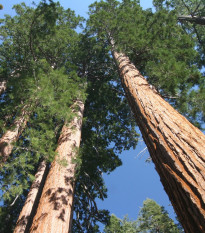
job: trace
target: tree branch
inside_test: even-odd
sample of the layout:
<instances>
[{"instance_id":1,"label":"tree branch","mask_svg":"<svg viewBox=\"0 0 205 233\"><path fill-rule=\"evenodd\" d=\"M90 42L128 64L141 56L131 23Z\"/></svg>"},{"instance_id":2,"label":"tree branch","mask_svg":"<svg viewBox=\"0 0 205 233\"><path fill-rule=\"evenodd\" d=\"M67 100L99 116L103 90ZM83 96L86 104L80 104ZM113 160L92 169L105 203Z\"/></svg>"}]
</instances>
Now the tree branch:
<instances>
[{"instance_id":1,"label":"tree branch","mask_svg":"<svg viewBox=\"0 0 205 233\"><path fill-rule=\"evenodd\" d=\"M196 16L188 15L181 15L183 16L178 16L178 20L181 21L189 21L187 22L203 25L205 25L205 17Z\"/></svg>"}]
</instances>

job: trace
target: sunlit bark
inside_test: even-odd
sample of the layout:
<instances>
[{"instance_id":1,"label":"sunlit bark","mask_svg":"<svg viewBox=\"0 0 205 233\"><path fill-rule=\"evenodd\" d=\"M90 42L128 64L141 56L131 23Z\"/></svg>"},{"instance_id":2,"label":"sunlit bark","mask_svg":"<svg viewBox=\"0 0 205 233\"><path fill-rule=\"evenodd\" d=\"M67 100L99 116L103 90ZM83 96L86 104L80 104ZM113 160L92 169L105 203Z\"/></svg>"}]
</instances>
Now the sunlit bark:
<instances>
[{"instance_id":1,"label":"sunlit bark","mask_svg":"<svg viewBox=\"0 0 205 233\"><path fill-rule=\"evenodd\" d=\"M6 89L6 81L0 81L0 96Z\"/></svg>"},{"instance_id":2,"label":"sunlit bark","mask_svg":"<svg viewBox=\"0 0 205 233\"><path fill-rule=\"evenodd\" d=\"M10 130L6 131L6 132L0 139L0 163L5 162L8 158L12 151L13 147L13 145L18 139L25 127L27 123L29 114L25 109L27 108L25 107L22 111L22 112L21 116L17 118L14 122L14 123Z\"/></svg>"},{"instance_id":3,"label":"sunlit bark","mask_svg":"<svg viewBox=\"0 0 205 233\"><path fill-rule=\"evenodd\" d=\"M31 187L27 197L26 201L20 214L15 228L14 233L21 233L28 232L29 229L32 223L33 218L36 212L37 207L39 202L40 197L44 186L45 180L47 176L49 168L48 163L47 165L46 161L42 161L39 166L38 169L38 170L35 176L35 179Z\"/></svg>"},{"instance_id":4,"label":"sunlit bark","mask_svg":"<svg viewBox=\"0 0 205 233\"><path fill-rule=\"evenodd\" d=\"M124 88L128 100L151 156L162 183L183 226L186 232L190 232L205 233L205 143L205 136L200 130L192 125L186 118L181 115L166 102L148 83L136 68L124 54L113 51L113 56L120 72L122 84Z\"/></svg>"},{"instance_id":5,"label":"sunlit bark","mask_svg":"<svg viewBox=\"0 0 205 233\"><path fill-rule=\"evenodd\" d=\"M52 163L43 191L36 214L34 218L32 226L30 232L57 233L67 233L71 231L72 219L73 204L75 176L75 170L76 164L72 162L76 155L80 144L81 136L81 132L83 113L84 105L80 100L76 104L78 108L76 115L72 121L68 125L64 125L58 142L57 153L55 159ZM67 162L63 166L62 162Z\"/></svg>"}]
</instances>

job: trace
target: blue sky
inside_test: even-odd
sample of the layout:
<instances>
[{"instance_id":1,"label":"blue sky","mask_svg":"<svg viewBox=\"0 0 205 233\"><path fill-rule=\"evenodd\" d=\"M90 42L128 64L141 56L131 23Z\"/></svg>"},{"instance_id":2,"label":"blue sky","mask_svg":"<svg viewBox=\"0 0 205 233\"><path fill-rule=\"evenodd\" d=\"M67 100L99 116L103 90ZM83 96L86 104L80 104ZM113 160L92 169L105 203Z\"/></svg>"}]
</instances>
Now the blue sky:
<instances>
[{"instance_id":1,"label":"blue sky","mask_svg":"<svg viewBox=\"0 0 205 233\"><path fill-rule=\"evenodd\" d=\"M167 196L160 182L159 177L154 168L154 165L152 164L145 163L145 159L149 157L149 155L146 149L142 155L136 156L146 147L142 140L136 148L137 149L124 152L120 156L124 164L109 175L104 175L105 182L108 189L108 198L103 202L99 201L98 203L99 207L107 209L112 213L121 218L127 214L130 219L137 219L137 214L145 199L148 198L154 199L158 204L163 205L168 212L169 212L171 217L174 218L174 213ZM95 1L91 0L60 0L61 5L65 8L70 8L80 15L86 17L88 10L88 6ZM4 7L4 9L0 11L0 18L5 14L15 14L12 10L12 6L21 2L23 2L19 0L0 0L0 2ZM144 9L152 7L152 0L141 0L141 5ZM32 2L32 0L24 0L29 6Z\"/></svg>"}]
</instances>

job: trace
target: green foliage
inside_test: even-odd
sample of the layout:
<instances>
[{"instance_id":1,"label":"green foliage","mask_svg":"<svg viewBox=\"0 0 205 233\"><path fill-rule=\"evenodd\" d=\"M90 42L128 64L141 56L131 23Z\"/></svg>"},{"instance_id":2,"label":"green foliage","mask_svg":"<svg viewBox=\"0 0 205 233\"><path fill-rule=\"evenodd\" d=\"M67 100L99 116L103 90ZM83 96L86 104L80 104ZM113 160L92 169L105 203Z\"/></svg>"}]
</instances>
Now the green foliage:
<instances>
[{"instance_id":1,"label":"green foliage","mask_svg":"<svg viewBox=\"0 0 205 233\"><path fill-rule=\"evenodd\" d=\"M116 233L114 232L121 233L136 233L137 231L137 221L130 221L126 215L123 219L120 219L115 216L115 215L111 215L109 223L105 228L104 231L106 233Z\"/></svg>"},{"instance_id":2,"label":"green foliage","mask_svg":"<svg viewBox=\"0 0 205 233\"><path fill-rule=\"evenodd\" d=\"M77 159L78 167L76 176L77 178L75 193L75 204L74 208L75 212L73 224L73 232L99 232L97 222L100 221L105 224L109 220L109 215L108 211L98 209L95 199L98 198L103 199L107 197L107 191L103 179L102 174L112 172L116 167L121 165L121 162L117 155L125 150L135 147L137 143L138 135L135 130L136 124L132 116L124 95L116 75L114 66L110 57L107 53L107 46L101 41L94 37L90 37L88 32L81 36L80 48L75 57L75 62L79 68L78 73L87 78L87 97L85 103L84 118L83 122L81 146L79 155Z\"/></svg>"},{"instance_id":3,"label":"green foliage","mask_svg":"<svg viewBox=\"0 0 205 233\"><path fill-rule=\"evenodd\" d=\"M15 198L19 196L16 202L26 198L25 193L29 188L38 165L40 159L46 159L51 162L55 155L55 151L62 126L73 117L71 107L77 98L85 101L85 108L82 133L81 148L75 162L77 163L76 179L74 224L73 228L75 232L99 232L98 221L105 223L109 220L109 213L105 210L98 210L95 200L97 198L105 199L107 190L102 177L102 172L110 172L122 164L117 155L125 149L136 146L138 136L135 131L135 124L118 81L113 64L107 52L107 46L96 38L91 38L89 32L79 36L75 30L81 18L75 16L73 10L64 10L58 4L44 5L45 1L33 9L23 4L15 6L17 14L14 18L8 16L2 22L1 32L4 36L1 48L2 54L1 61L2 73L7 79L7 89L0 102L1 111L1 135L7 130L22 113L22 108L26 111L28 118L27 126L14 146L11 156L1 171L0 181L3 193L2 198L3 202L2 211L2 216L9 216L11 211L15 212L14 218L9 217L6 221L14 223L21 208L7 208ZM10 49L11 53L7 55L7 49ZM63 160L58 163L65 165ZM24 23L31 26L25 27ZM19 205L23 206L23 200ZM52 15L53 19L49 20Z\"/></svg>"},{"instance_id":4,"label":"green foliage","mask_svg":"<svg viewBox=\"0 0 205 233\"><path fill-rule=\"evenodd\" d=\"M24 205L25 200L22 195L21 197L17 196L16 199L11 200L14 201L11 203L5 202L3 206L1 204L0 211L0 228L2 233L13 232L14 230L15 225L19 214L19 211L15 211L22 209L23 203ZM24 196L27 196L27 191L24 191Z\"/></svg>"},{"instance_id":5,"label":"green foliage","mask_svg":"<svg viewBox=\"0 0 205 233\"><path fill-rule=\"evenodd\" d=\"M113 215L110 218L109 224L105 227L104 232L107 233L134 233L138 232L143 233L150 232L157 233L155 232L164 233L177 233L184 232L181 226L176 225L173 220L169 217L167 212L163 207L158 205L155 201L150 199L146 199L143 204L143 206L136 221L131 221L126 217L125 216L122 220Z\"/></svg>"},{"instance_id":6,"label":"green foliage","mask_svg":"<svg viewBox=\"0 0 205 233\"><path fill-rule=\"evenodd\" d=\"M162 207L158 205L155 201L150 199L146 199L143 204L143 206L141 210L140 211L138 219L139 225L138 230L139 228L139 232L148 232L171 233L177 233L182 232L184 231L180 231L176 224L174 223L172 219L170 219L166 210Z\"/></svg>"},{"instance_id":7,"label":"green foliage","mask_svg":"<svg viewBox=\"0 0 205 233\"><path fill-rule=\"evenodd\" d=\"M16 16L12 17L8 16L1 20L0 35L2 42L0 46L0 79L7 79L7 89L1 97L0 106L0 136L8 129L13 127L15 120L19 118L23 111L27 116L27 126L16 143L9 159L1 171L0 184L2 188L2 198L3 202L0 214L1 223L0 228L2 232L11 232L6 227L7 223L14 224L25 199L39 162L42 158L51 162L55 155L55 151L62 126L71 120L74 115L71 109L75 100L80 99L85 102L85 107L82 132L81 148L75 161L77 165L73 232L99 232L98 222L107 223L109 219L109 212L105 210L99 210L95 202L96 198L104 199L108 195L101 173L109 173L122 164L117 154L136 146L138 135L135 130L136 124L129 108L116 71L116 67L112 60L110 42L114 38L116 50L126 53L152 84L177 108L185 115L194 121L198 121L204 118L204 80L198 69L201 56L194 49L195 43L189 35L177 23L176 11L170 9L170 4L163 4L163 0L158 2L156 14L149 9L145 11L139 6L139 1L133 0L126 0L119 2L115 0L107 0L93 3L90 7L90 16L83 34L77 34L76 27L81 26L82 18L75 16L74 12L69 9L65 11L59 4L52 1L48 4L44 1L34 8L27 7L24 3L15 6ZM146 228L146 216L150 215L144 208L140 215L141 220L134 223L125 218L122 222L115 217L111 217L112 226L123 232L133 232L140 227ZM164 210L147 201L144 205L157 211L157 219L149 217L155 224L158 220L160 227L165 228L162 222L167 222L167 227L175 227ZM10 206L17 196L14 205ZM59 161L63 166L65 161Z\"/></svg>"},{"instance_id":8,"label":"green foliage","mask_svg":"<svg viewBox=\"0 0 205 233\"><path fill-rule=\"evenodd\" d=\"M144 76L146 76L150 84L154 85L161 95L169 101L176 108L193 122L200 121L199 124L203 123L203 117L200 118L202 109L195 108L195 106L188 103L189 95L193 87L198 84L203 77L199 69L200 57L195 48L195 44L190 35L186 33L177 21L177 12L171 8L168 2L163 5L163 1L155 1L157 10L154 14L150 9L144 10L140 7L138 1L124 1L120 2L112 0L96 2L90 6L90 17L88 21L88 28L92 34L96 33L100 39L110 44L114 40L116 50L124 52L131 60ZM181 105L182 101L186 95L185 109ZM195 115L191 113L196 112L198 113Z\"/></svg>"},{"instance_id":9,"label":"green foliage","mask_svg":"<svg viewBox=\"0 0 205 233\"><path fill-rule=\"evenodd\" d=\"M16 119L20 118L23 113L28 117L27 126L15 144L11 156L1 169L0 183L1 187L1 208L2 214L1 218L5 217L4 224L9 223L15 224L20 210L21 210L23 202L15 209L16 204L11 208L9 207L13 201L18 197L16 203L20 199L25 200L27 192L32 182L40 160L45 159L48 161L52 161L54 157L58 139L62 126L73 118L74 114L71 110L71 107L76 100L80 99L84 101L86 97L85 93L86 87L84 79L78 77L75 67L72 63L71 58L72 53L77 45L78 36L75 30L79 23L80 18L76 17L73 11L69 10L65 10L57 4L52 3L48 5L45 1L34 8L30 8L23 4L15 6L16 14L13 18L9 16L2 20L2 24L0 30L2 42L0 49L2 53L0 62L1 68L1 75L7 78L7 88L0 101L1 114L1 136L8 129L12 129ZM13 229L10 224L10 231L4 231L5 226L0 225L1 232L9 232Z\"/></svg>"},{"instance_id":10,"label":"green foliage","mask_svg":"<svg viewBox=\"0 0 205 233\"><path fill-rule=\"evenodd\" d=\"M122 220L118 218L114 215L111 215L109 223L105 228L104 231L106 233L136 233L137 226L137 222L135 221L131 221L126 217L125 216Z\"/></svg>"},{"instance_id":11,"label":"green foliage","mask_svg":"<svg viewBox=\"0 0 205 233\"><path fill-rule=\"evenodd\" d=\"M186 70L186 67L181 67L181 71L184 73L184 77L188 77L188 79L185 79L183 83L180 84L180 98L173 101L176 107L197 126L200 127L204 122L204 76L204 72L205 58L204 60L205 52L205 39L204 35L205 35L204 27L200 25L186 21L180 21L179 27L192 39L192 43L194 43L194 47L198 54L195 61L195 65ZM160 12L165 10L165 7L169 11L173 8L177 17L182 15L189 16L196 16L198 17L205 16L205 4L204 0L198 0L194 1L190 0L181 0L161 1L155 0L154 5L159 13ZM187 53L187 60L194 55ZM201 71L197 73L196 66ZM181 41L183 42L185 38Z\"/></svg>"}]
</instances>

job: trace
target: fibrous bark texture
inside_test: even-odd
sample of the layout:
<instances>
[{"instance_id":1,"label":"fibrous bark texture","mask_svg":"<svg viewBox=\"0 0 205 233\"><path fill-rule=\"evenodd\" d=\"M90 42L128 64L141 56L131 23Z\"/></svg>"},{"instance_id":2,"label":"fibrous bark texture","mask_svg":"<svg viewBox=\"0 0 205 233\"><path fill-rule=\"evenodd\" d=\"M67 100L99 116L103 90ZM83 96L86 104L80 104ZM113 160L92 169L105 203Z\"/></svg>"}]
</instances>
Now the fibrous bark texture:
<instances>
[{"instance_id":1,"label":"fibrous bark texture","mask_svg":"<svg viewBox=\"0 0 205 233\"><path fill-rule=\"evenodd\" d=\"M48 163L47 165L46 161L41 161L39 165L38 170L35 176L35 179L28 194L27 199L19 216L16 226L14 230L14 233L28 233L34 216L36 212L36 211L39 201L45 182L48 172L49 168Z\"/></svg>"},{"instance_id":2,"label":"fibrous bark texture","mask_svg":"<svg viewBox=\"0 0 205 233\"><path fill-rule=\"evenodd\" d=\"M178 19L180 21L186 21L197 24L204 25L205 25L205 17L192 16L186 15L182 15L184 16L179 16Z\"/></svg>"},{"instance_id":3,"label":"fibrous bark texture","mask_svg":"<svg viewBox=\"0 0 205 233\"><path fill-rule=\"evenodd\" d=\"M6 81L0 81L0 96L6 89Z\"/></svg>"},{"instance_id":4,"label":"fibrous bark texture","mask_svg":"<svg viewBox=\"0 0 205 233\"><path fill-rule=\"evenodd\" d=\"M84 105L80 100L76 104L79 108L75 115L77 115L68 125L64 125L58 142L57 153L55 159L52 163L43 191L37 211L35 216L33 222L30 232L57 233L66 233L70 232L71 228L72 216L73 205L74 187L75 169L76 165L72 160L76 157L77 149L79 148L81 137L81 132L83 113ZM61 160L62 161L66 162L66 165L61 164Z\"/></svg>"},{"instance_id":5,"label":"fibrous bark texture","mask_svg":"<svg viewBox=\"0 0 205 233\"><path fill-rule=\"evenodd\" d=\"M29 114L25 109L27 108L25 107L22 111L22 115L15 120L13 125L12 128L13 129L8 130L0 139L0 163L6 161L11 153L13 148L13 143L15 143L16 142L23 131L27 123Z\"/></svg>"},{"instance_id":6,"label":"fibrous bark texture","mask_svg":"<svg viewBox=\"0 0 205 233\"><path fill-rule=\"evenodd\" d=\"M192 125L186 118L181 115L174 109L150 86L146 80L124 54L113 51L113 55L119 69L123 86L130 105L142 134L162 183L182 224L186 232L195 233L205 233L205 144L205 136L200 130Z\"/></svg>"}]
</instances>

